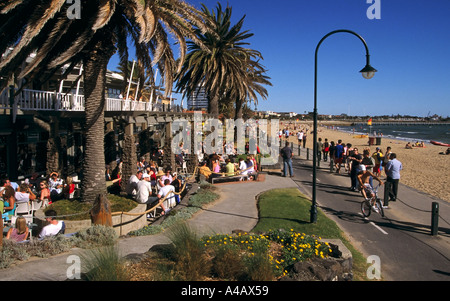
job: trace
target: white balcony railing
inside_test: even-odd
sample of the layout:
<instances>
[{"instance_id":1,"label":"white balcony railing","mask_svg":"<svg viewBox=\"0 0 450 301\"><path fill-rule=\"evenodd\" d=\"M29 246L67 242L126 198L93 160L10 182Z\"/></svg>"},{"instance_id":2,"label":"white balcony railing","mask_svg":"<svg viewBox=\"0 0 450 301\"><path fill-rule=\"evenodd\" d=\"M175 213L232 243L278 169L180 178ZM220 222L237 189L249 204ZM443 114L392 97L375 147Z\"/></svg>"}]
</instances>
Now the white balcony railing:
<instances>
[{"instance_id":1,"label":"white balcony railing","mask_svg":"<svg viewBox=\"0 0 450 301\"><path fill-rule=\"evenodd\" d=\"M5 89L0 95L0 109L10 109L14 106L23 111L84 111L85 107L84 95L78 95L67 93L59 93L55 92L24 89L14 98L14 104L10 104L9 90ZM181 111L181 108L177 106L172 108L168 105L164 105L160 103L154 103L114 98L106 98L106 104L105 111L174 111Z\"/></svg>"}]
</instances>

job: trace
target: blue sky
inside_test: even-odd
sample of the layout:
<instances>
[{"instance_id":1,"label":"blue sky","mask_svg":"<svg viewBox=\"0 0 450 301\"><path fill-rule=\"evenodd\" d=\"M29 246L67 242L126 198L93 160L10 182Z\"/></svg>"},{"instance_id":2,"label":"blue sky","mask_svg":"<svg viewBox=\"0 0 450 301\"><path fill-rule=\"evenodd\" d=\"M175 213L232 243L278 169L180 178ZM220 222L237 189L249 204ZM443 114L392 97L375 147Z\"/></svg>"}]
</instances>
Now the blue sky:
<instances>
[{"instance_id":1,"label":"blue sky","mask_svg":"<svg viewBox=\"0 0 450 301\"><path fill-rule=\"evenodd\" d=\"M224 7L228 3L233 9L234 23L246 14L243 30L248 30L255 35L249 39L250 47L261 52L264 58L262 63L268 70L267 75L271 77L272 87L267 87L269 93L268 100L259 100L258 110L304 113L312 111L314 103L314 51L321 38L332 30L343 29L353 30L364 38L368 45L371 56L371 65L378 70L374 78L368 80L363 78L359 72L365 65L365 49L360 40L349 33L338 33L327 38L320 47L318 55L318 114L345 114L362 116L391 115L395 114L422 116L437 114L445 117L450 116L450 0L315 0L229 0L220 2ZM369 19L366 12L376 2L380 3L380 19ZM200 3L205 3L210 9L216 7L217 0L186 0L200 9ZM177 95L176 103L180 103L181 97Z\"/></svg>"}]
</instances>

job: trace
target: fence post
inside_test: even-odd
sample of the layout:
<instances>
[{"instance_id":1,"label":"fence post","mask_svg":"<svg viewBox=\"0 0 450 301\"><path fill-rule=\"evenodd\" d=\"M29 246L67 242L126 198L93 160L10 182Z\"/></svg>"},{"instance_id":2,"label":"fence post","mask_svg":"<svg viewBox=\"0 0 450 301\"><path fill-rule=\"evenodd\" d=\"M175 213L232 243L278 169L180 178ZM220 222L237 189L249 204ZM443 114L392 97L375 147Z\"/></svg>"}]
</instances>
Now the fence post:
<instances>
[{"instance_id":1,"label":"fence post","mask_svg":"<svg viewBox=\"0 0 450 301\"><path fill-rule=\"evenodd\" d=\"M439 209L439 204L436 202L432 202L432 209L431 228L431 235L436 236L438 233L438 227Z\"/></svg>"}]
</instances>

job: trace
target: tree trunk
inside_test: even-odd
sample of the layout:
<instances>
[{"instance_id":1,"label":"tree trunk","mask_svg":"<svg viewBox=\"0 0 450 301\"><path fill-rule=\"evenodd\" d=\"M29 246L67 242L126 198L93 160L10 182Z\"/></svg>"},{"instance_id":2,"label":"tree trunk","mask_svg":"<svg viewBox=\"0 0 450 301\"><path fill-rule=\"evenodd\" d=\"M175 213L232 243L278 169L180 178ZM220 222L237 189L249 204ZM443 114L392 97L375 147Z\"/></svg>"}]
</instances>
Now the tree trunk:
<instances>
[{"instance_id":1,"label":"tree trunk","mask_svg":"<svg viewBox=\"0 0 450 301\"><path fill-rule=\"evenodd\" d=\"M219 98L218 96L214 96L210 98L209 97L208 112L208 113L213 115L213 116L217 118L219 114Z\"/></svg>"},{"instance_id":2,"label":"tree trunk","mask_svg":"<svg viewBox=\"0 0 450 301\"><path fill-rule=\"evenodd\" d=\"M243 101L238 99L237 98L236 103L235 116L235 120L242 118L243 118Z\"/></svg>"},{"instance_id":3,"label":"tree trunk","mask_svg":"<svg viewBox=\"0 0 450 301\"><path fill-rule=\"evenodd\" d=\"M57 118L51 117L50 130L50 136L47 142L47 158L46 165L47 175L55 171L61 174L60 153L61 155L61 143L59 135L59 122Z\"/></svg>"},{"instance_id":4,"label":"tree trunk","mask_svg":"<svg viewBox=\"0 0 450 301\"><path fill-rule=\"evenodd\" d=\"M113 226L112 222L111 207L109 200L107 199L105 195L102 194L97 197L91 210L91 220L94 225L101 225L108 226L112 227Z\"/></svg>"},{"instance_id":5,"label":"tree trunk","mask_svg":"<svg viewBox=\"0 0 450 301\"><path fill-rule=\"evenodd\" d=\"M86 145L84 154L83 171L83 175L81 183L81 195L83 201L94 202L96 198L99 194L106 194L105 167L104 140L104 114L105 94L107 65L111 56L114 52L114 47L110 40L106 37L99 37L93 49L84 59L84 80L85 110L86 122L84 128L86 140Z\"/></svg>"},{"instance_id":6,"label":"tree trunk","mask_svg":"<svg viewBox=\"0 0 450 301\"><path fill-rule=\"evenodd\" d=\"M123 164L122 168L122 172L121 191L124 192L126 191L126 186L129 179L133 174L136 174L137 169L136 165L137 161L137 156L135 140L134 134L134 124L127 124L125 127L122 152L122 157L121 157Z\"/></svg>"}]
</instances>

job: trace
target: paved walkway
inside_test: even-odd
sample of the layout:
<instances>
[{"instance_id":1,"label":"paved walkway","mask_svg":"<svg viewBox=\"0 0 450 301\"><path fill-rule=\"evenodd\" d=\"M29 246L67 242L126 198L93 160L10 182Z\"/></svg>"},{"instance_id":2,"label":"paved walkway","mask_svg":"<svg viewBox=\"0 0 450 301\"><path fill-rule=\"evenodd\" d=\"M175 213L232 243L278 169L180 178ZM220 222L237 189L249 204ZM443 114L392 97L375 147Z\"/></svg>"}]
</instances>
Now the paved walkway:
<instances>
[{"instance_id":1,"label":"paved walkway","mask_svg":"<svg viewBox=\"0 0 450 301\"><path fill-rule=\"evenodd\" d=\"M198 212L188 221L188 225L197 232L199 236L219 233L224 234L231 234L232 231L237 229L245 231L249 231L254 228L258 220L258 212L256 198L262 192L277 188L281 188L298 187L290 178L284 178L279 176L265 175L265 179L260 181L217 184L221 198L212 204L207 205L205 209ZM43 259L34 258L26 262L15 265L7 269L0 270L0 280L4 280L29 281L33 280L48 281L62 281L67 279L67 272L71 267L73 263L71 255L81 254L84 250L75 248L70 251L71 252ZM144 253L150 249L153 245L169 243L169 239L164 232L156 235L120 238L118 244L122 256L137 253Z\"/></svg>"}]
</instances>

